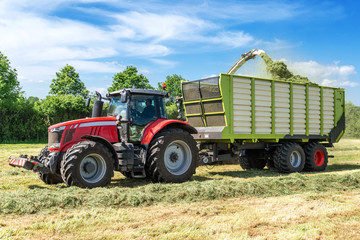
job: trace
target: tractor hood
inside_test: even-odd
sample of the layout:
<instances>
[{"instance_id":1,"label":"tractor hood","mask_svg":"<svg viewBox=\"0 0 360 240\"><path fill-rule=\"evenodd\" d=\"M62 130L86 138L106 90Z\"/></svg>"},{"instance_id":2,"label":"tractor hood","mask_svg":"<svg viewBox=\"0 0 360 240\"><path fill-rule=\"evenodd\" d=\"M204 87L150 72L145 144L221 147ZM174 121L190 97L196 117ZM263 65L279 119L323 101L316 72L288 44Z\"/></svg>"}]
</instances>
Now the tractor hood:
<instances>
[{"instance_id":1,"label":"tractor hood","mask_svg":"<svg viewBox=\"0 0 360 240\"><path fill-rule=\"evenodd\" d=\"M48 147L50 151L66 151L70 147L75 144L81 141L84 141L84 136L96 136L101 137L105 139L110 142L118 142L119 140L117 129L116 117L99 117L97 118L87 118L64 122L53 125L48 128Z\"/></svg>"},{"instance_id":2,"label":"tractor hood","mask_svg":"<svg viewBox=\"0 0 360 240\"><path fill-rule=\"evenodd\" d=\"M96 118L87 118L74 120L60 123L51 126L47 129L50 131L53 129L63 127L70 125L73 125L74 128L78 127L91 126L109 125L110 124L116 125L116 118L114 117L98 117Z\"/></svg>"}]
</instances>

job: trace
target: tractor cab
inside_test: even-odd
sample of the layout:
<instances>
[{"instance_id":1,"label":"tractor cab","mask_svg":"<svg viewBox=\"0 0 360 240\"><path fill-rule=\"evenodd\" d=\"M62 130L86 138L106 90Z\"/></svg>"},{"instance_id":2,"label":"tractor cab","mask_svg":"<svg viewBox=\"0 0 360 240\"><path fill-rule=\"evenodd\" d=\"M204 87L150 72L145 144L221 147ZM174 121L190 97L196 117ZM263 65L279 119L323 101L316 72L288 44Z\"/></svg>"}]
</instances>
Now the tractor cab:
<instances>
[{"instance_id":1,"label":"tractor cab","mask_svg":"<svg viewBox=\"0 0 360 240\"><path fill-rule=\"evenodd\" d=\"M118 91L112 92L107 95L110 100L107 116L112 117L116 117L121 124L122 128L128 129L128 134L120 136L122 139L128 142L140 142L146 125L159 119L167 119L164 98L169 97L168 93L164 91L154 90L132 89L123 89Z\"/></svg>"}]
</instances>

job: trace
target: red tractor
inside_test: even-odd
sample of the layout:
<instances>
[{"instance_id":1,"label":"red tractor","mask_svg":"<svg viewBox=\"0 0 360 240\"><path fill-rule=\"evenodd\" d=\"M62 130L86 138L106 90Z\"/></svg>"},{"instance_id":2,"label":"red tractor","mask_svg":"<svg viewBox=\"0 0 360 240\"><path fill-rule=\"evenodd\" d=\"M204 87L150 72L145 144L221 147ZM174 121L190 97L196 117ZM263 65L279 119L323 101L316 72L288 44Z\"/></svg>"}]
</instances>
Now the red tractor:
<instances>
[{"instance_id":1,"label":"red tractor","mask_svg":"<svg viewBox=\"0 0 360 240\"><path fill-rule=\"evenodd\" d=\"M69 186L76 186L84 188L90 188L106 186L114 175L114 171L119 171L128 178L149 178L155 182L183 182L191 178L195 171L198 158L198 151L197 144L191 134L197 133L197 130L186 122L174 120L168 120L165 109L165 98L170 97L166 91L134 89L124 89L109 93L104 99L98 92L98 98L94 103L92 118L88 118L59 123L48 128L48 145L40 153L38 157L13 158L9 163L14 166L19 166L37 171L41 179L48 184L55 184L64 182ZM103 105L102 99L110 100L106 117L101 117Z\"/></svg>"}]
</instances>

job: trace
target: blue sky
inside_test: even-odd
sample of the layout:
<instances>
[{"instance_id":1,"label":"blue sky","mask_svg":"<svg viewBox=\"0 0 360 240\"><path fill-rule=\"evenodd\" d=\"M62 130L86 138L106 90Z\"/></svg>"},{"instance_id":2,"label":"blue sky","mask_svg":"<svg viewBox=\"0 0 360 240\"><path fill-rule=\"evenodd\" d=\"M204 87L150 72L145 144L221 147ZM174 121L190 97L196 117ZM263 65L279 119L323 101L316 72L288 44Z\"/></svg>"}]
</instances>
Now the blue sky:
<instances>
[{"instance_id":1,"label":"blue sky","mask_svg":"<svg viewBox=\"0 0 360 240\"><path fill-rule=\"evenodd\" d=\"M324 85L346 88L346 99L360 106L360 67L359 28L360 22L358 1L193 1L131 1L99 0L33 0L0 0L0 51L8 57L12 64L18 71L18 79L27 96L36 96L43 98L49 93L49 86L57 71L67 64L73 65L80 74L81 79L90 91L98 90L104 93L112 83L112 77L129 65L136 66L150 81L153 86L164 80L167 75L180 74L189 81L219 74L228 70L241 54L254 48L263 49L274 59L285 61L293 72L309 77L313 81ZM261 58L244 65L237 74L266 76Z\"/></svg>"}]
</instances>

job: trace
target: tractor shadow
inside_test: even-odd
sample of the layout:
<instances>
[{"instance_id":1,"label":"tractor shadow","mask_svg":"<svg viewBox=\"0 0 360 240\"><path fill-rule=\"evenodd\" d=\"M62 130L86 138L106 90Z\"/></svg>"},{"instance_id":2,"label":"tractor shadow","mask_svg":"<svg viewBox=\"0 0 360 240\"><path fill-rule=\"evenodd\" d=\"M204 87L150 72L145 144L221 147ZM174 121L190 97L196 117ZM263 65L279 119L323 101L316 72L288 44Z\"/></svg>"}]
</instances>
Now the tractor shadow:
<instances>
[{"instance_id":1,"label":"tractor shadow","mask_svg":"<svg viewBox=\"0 0 360 240\"><path fill-rule=\"evenodd\" d=\"M30 185L26 187L32 190L37 189L42 189L42 190L46 189L50 189L50 187L46 187L37 185Z\"/></svg>"},{"instance_id":2,"label":"tractor shadow","mask_svg":"<svg viewBox=\"0 0 360 240\"><path fill-rule=\"evenodd\" d=\"M134 188L144 186L152 183L152 181L148 179L140 179L120 178L115 178L111 180L111 183L107 186L111 188L115 187L119 187Z\"/></svg>"},{"instance_id":3,"label":"tractor shadow","mask_svg":"<svg viewBox=\"0 0 360 240\"><path fill-rule=\"evenodd\" d=\"M213 171L209 170L208 174L212 176L220 176L238 178L242 178L247 179L245 178L264 177L272 177L285 176L289 174L284 173L280 173L278 172L274 169L265 169L263 170L251 170L243 171L245 170L233 171L221 171L223 172ZM356 170L360 169L360 164L334 164L327 166L326 170L321 172L303 172L301 173L309 174L330 173L334 172L338 172L352 170ZM212 179L214 178L210 178L199 176L193 176L193 179L199 181L203 181Z\"/></svg>"}]
</instances>

